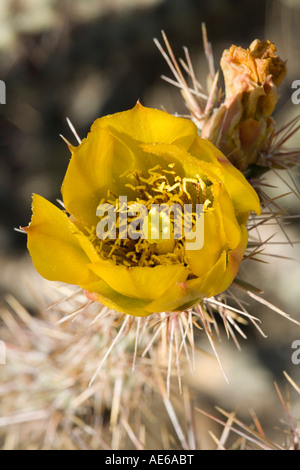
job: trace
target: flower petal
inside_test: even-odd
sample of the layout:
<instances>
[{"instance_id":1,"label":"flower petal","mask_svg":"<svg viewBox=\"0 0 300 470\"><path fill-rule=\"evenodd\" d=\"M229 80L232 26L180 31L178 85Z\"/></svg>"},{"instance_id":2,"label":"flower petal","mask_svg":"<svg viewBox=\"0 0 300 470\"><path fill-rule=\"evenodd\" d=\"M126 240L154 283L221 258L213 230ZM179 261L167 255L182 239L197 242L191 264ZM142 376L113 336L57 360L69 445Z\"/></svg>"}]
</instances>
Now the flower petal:
<instances>
[{"instance_id":1,"label":"flower petal","mask_svg":"<svg viewBox=\"0 0 300 470\"><path fill-rule=\"evenodd\" d=\"M210 297L219 293L226 289L230 285L233 280L230 270L227 273L226 260L227 256L225 250L219 258L217 262L206 275L199 278L189 280L185 282L177 283L162 296L147 306L147 310L151 310L152 312L171 311L182 311L187 305L191 306L200 301L205 297Z\"/></svg>"},{"instance_id":2,"label":"flower petal","mask_svg":"<svg viewBox=\"0 0 300 470\"><path fill-rule=\"evenodd\" d=\"M196 288L198 284L199 291L209 298L222 292L228 288L233 281L238 271L243 258L244 253L246 249L248 240L248 233L246 228L243 224L241 227L242 235L239 245L234 250L224 251L221 255L218 261L207 274L205 278L201 279L201 278L189 281L190 283L190 288Z\"/></svg>"},{"instance_id":3,"label":"flower petal","mask_svg":"<svg viewBox=\"0 0 300 470\"><path fill-rule=\"evenodd\" d=\"M222 292L228 288L233 281L237 273L247 245L248 235L246 228L242 224L242 236L239 244L236 249L228 252L224 250L218 260L205 276L183 282L178 282L173 286L162 296L147 306L147 310L154 312L169 311L181 311L192 306L194 304L201 301L205 297L209 298Z\"/></svg>"},{"instance_id":4,"label":"flower petal","mask_svg":"<svg viewBox=\"0 0 300 470\"><path fill-rule=\"evenodd\" d=\"M119 312L140 317L147 316L152 313L148 311L144 308L149 304L149 301L125 296L115 291L102 280L98 280L98 281L87 284L81 285L80 287L85 290L86 296L93 300L103 304L109 308Z\"/></svg>"},{"instance_id":5,"label":"flower petal","mask_svg":"<svg viewBox=\"0 0 300 470\"><path fill-rule=\"evenodd\" d=\"M168 144L142 144L140 147L147 153L155 155L159 157L162 163L176 163L175 167L176 173L183 177L196 177L197 174L204 175L214 182L222 181L222 176L223 172L220 166L221 165L215 166L208 162L202 161L192 155L181 146Z\"/></svg>"},{"instance_id":6,"label":"flower petal","mask_svg":"<svg viewBox=\"0 0 300 470\"><path fill-rule=\"evenodd\" d=\"M213 186L212 190L214 195L214 202L213 206L215 210L218 214L223 226L223 230L225 237L224 242L226 239L226 247L228 247L232 250L236 248L240 242L241 238L241 229L236 217L233 202L230 197L224 184L219 184Z\"/></svg>"},{"instance_id":7,"label":"flower petal","mask_svg":"<svg viewBox=\"0 0 300 470\"><path fill-rule=\"evenodd\" d=\"M219 166L219 163L217 157L217 152L219 152L214 145L211 144L211 142L205 139L198 136L194 141L192 145L189 150L190 153L194 156L201 161L205 161L205 162L213 164L215 166Z\"/></svg>"},{"instance_id":8,"label":"flower petal","mask_svg":"<svg viewBox=\"0 0 300 470\"><path fill-rule=\"evenodd\" d=\"M224 182L227 190L232 200L237 216L244 224L247 220L250 212L252 211L259 215L261 214L261 207L259 197L254 189L247 181L240 171L236 168L227 160L226 162L223 157L221 164L225 170L224 175Z\"/></svg>"},{"instance_id":9,"label":"flower petal","mask_svg":"<svg viewBox=\"0 0 300 470\"><path fill-rule=\"evenodd\" d=\"M118 194L126 195L124 187L128 181L122 174L131 169L135 170L135 158L131 149L122 141L118 139L106 129L99 128L89 134L78 147L72 149L72 157L67 170L62 186L62 190L63 200L67 211L73 215L81 225L90 227L95 226L99 220L96 216L96 211L101 199L107 197L107 191L110 190Z\"/></svg>"},{"instance_id":10,"label":"flower petal","mask_svg":"<svg viewBox=\"0 0 300 470\"><path fill-rule=\"evenodd\" d=\"M197 128L190 120L173 116L163 111L151 108L144 107L138 102L133 109L100 118L95 121L92 127L92 131L99 128L109 127L138 141L146 143L174 143L179 144L188 149L192 143L197 134Z\"/></svg>"},{"instance_id":11,"label":"flower petal","mask_svg":"<svg viewBox=\"0 0 300 470\"><path fill-rule=\"evenodd\" d=\"M184 282L178 282L165 292L163 296L159 297L147 306L147 310L153 313L157 312L170 311L175 311L179 310L183 306L189 304L193 305L197 302L202 300L204 296L198 289L198 285L196 288L190 287L190 281L186 281Z\"/></svg>"},{"instance_id":12,"label":"flower petal","mask_svg":"<svg viewBox=\"0 0 300 470\"><path fill-rule=\"evenodd\" d=\"M216 157L215 163L217 163L224 169L223 180L228 193L232 200L238 218L244 223L248 217L249 212L254 211L257 215L261 215L261 208L259 198L256 192L240 171L231 164L231 163L222 152L215 147L210 141L206 141L208 149L211 148Z\"/></svg>"},{"instance_id":13,"label":"flower petal","mask_svg":"<svg viewBox=\"0 0 300 470\"><path fill-rule=\"evenodd\" d=\"M214 196L213 208L205 210L203 215L204 219L204 243L202 249L193 251L186 250L186 255L192 273L200 277L206 276L208 266L213 266L217 261L224 250L233 249L237 247L241 239L241 229L237 221L232 202L225 188L223 183L211 186Z\"/></svg>"},{"instance_id":14,"label":"flower petal","mask_svg":"<svg viewBox=\"0 0 300 470\"><path fill-rule=\"evenodd\" d=\"M28 247L34 264L38 272L47 279L79 285L81 283L86 283L97 279L96 275L89 270L88 265L93 262L99 259L97 254L89 240L83 235L71 221L66 214L41 196L34 194L32 207L33 213L30 225L25 229L28 236Z\"/></svg>"},{"instance_id":15,"label":"flower petal","mask_svg":"<svg viewBox=\"0 0 300 470\"><path fill-rule=\"evenodd\" d=\"M146 299L154 299L163 295L174 283L185 281L188 275L188 270L183 264L149 267L133 267L117 266L108 261L90 264L90 269L102 279L113 289L120 294L130 297Z\"/></svg>"}]
</instances>

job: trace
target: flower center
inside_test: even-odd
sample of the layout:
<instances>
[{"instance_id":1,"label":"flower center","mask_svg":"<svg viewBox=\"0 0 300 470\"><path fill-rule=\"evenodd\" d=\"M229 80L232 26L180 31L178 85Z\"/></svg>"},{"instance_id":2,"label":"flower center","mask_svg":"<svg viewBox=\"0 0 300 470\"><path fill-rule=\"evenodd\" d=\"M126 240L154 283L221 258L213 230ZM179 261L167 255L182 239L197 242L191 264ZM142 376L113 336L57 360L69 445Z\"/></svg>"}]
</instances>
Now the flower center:
<instances>
[{"instance_id":1,"label":"flower center","mask_svg":"<svg viewBox=\"0 0 300 470\"><path fill-rule=\"evenodd\" d=\"M211 181L198 175L194 178L180 177L174 169L175 164L169 164L167 169L163 169L158 165L148 170L148 176L136 171L128 175L130 182L125 186L132 191L133 198L129 200L124 196L119 197L109 192L106 199L101 200L96 213L100 218L100 222L91 235L97 250L103 259L111 259L116 265L135 266L152 266L181 263L188 264L185 254L185 240L184 231L188 224L192 230L197 220L196 204L204 204L204 210L213 205L213 195L211 189ZM189 218L186 214L186 207L189 207Z\"/></svg>"}]
</instances>

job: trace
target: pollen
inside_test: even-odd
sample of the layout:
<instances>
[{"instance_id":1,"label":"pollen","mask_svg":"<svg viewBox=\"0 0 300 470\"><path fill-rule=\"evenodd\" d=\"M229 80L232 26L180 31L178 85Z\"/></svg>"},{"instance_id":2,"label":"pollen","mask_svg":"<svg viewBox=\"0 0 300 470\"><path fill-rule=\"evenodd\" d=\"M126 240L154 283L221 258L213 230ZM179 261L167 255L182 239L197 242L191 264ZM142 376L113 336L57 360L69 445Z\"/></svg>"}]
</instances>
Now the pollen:
<instances>
[{"instance_id":1,"label":"pollen","mask_svg":"<svg viewBox=\"0 0 300 470\"><path fill-rule=\"evenodd\" d=\"M116 265L135 266L146 266L153 267L158 265L183 264L188 265L185 253L185 241L184 234L185 218L184 210L185 204L189 204L193 211L187 223L193 226L196 220L196 204L203 204L204 211L213 206L213 195L211 189L212 182L198 175L194 178L181 177L177 172L175 163L171 163L165 169L158 165L149 169L146 175L136 171L127 175L129 180L125 187L131 192L130 200L125 198L126 202L108 191L107 196L100 201L100 205L110 205L113 209L115 220L107 224L107 229L101 239L95 235L95 230L89 230L90 239L94 241L97 250L102 258L113 261ZM100 218L104 223L104 215Z\"/></svg>"}]
</instances>

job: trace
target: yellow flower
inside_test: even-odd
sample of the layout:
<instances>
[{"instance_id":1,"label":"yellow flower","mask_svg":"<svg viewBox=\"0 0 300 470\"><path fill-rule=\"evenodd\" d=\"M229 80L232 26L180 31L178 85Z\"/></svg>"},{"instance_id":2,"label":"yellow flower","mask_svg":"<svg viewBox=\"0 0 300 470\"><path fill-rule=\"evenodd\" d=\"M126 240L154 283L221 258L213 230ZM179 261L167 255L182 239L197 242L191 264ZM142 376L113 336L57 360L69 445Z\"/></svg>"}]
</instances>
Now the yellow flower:
<instances>
[{"instance_id":1,"label":"yellow flower","mask_svg":"<svg viewBox=\"0 0 300 470\"><path fill-rule=\"evenodd\" d=\"M25 229L28 236L28 247L37 271L47 279L78 285L92 298L118 311L137 316L147 316L154 312L181 311L208 297L215 295L223 291L230 285L237 273L247 245L247 231L245 227L250 211L260 212L260 203L257 195L241 173L209 142L200 138L195 125L188 120L172 116L165 112L145 107L138 103L134 109L97 119L94 123L89 134L78 147L71 147L72 156L62 186L62 194L66 212L62 211L39 195L33 195L33 213L30 225ZM160 229L149 237L134 239L121 237L122 230L129 228L131 222L139 219L128 213L139 204L150 210L142 219L152 228L156 207L162 202L168 207L175 203L184 209L184 203L193 208L192 227L196 225L195 207L198 203L203 205L204 243L199 249L188 249L186 237L175 238L175 218L159 213L160 222L167 217L171 227L168 239L162 239ZM97 228L105 219L98 209L106 204L110 205L116 218L115 224L110 227L118 235L114 237L99 237ZM127 198L127 206L121 207L119 196ZM128 219L121 230L121 218L126 214Z\"/></svg>"}]
</instances>

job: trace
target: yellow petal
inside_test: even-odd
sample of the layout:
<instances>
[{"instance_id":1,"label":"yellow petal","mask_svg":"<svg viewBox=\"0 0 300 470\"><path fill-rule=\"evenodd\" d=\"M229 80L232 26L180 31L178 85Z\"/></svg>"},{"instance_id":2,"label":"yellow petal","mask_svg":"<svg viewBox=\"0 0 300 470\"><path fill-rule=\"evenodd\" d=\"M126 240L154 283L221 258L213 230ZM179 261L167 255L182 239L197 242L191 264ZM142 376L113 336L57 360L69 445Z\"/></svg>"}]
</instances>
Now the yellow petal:
<instances>
[{"instance_id":1,"label":"yellow petal","mask_svg":"<svg viewBox=\"0 0 300 470\"><path fill-rule=\"evenodd\" d=\"M211 142L203 138L197 137L194 141L192 145L189 150L190 153L198 159L202 161L204 161L208 163L211 163L216 166L219 166L219 161L218 163L216 148L215 146L211 144Z\"/></svg>"},{"instance_id":2,"label":"yellow petal","mask_svg":"<svg viewBox=\"0 0 300 470\"><path fill-rule=\"evenodd\" d=\"M174 282L160 297L158 291L152 302L131 297L124 296L118 293L103 281L99 281L82 287L96 294L92 298L115 310L125 313L137 316L144 316L165 311L181 311L192 306L200 301L205 297L210 297L219 294L228 288L233 281L237 273L247 245L248 235L246 228L241 226L242 234L241 240L236 249L228 252L224 250L218 260L205 276L196 279Z\"/></svg>"},{"instance_id":3,"label":"yellow petal","mask_svg":"<svg viewBox=\"0 0 300 470\"><path fill-rule=\"evenodd\" d=\"M226 251L223 251L217 262L208 272L206 276L202 278L196 279L190 281L190 288L199 289L199 293L208 298L214 295L216 295L222 292L229 286L233 279L229 279L229 275L226 275L227 269L227 262L226 260L227 256Z\"/></svg>"},{"instance_id":4,"label":"yellow petal","mask_svg":"<svg viewBox=\"0 0 300 470\"><path fill-rule=\"evenodd\" d=\"M215 264L224 250L233 249L240 243L241 237L241 230L236 218L232 202L223 184L213 185L212 189L214 196L213 208L205 211L203 215L204 219L204 242L203 247L199 250L187 250L186 255L192 273L200 277L206 276L208 269Z\"/></svg>"},{"instance_id":5,"label":"yellow petal","mask_svg":"<svg viewBox=\"0 0 300 470\"><path fill-rule=\"evenodd\" d=\"M206 275L198 278L176 283L161 297L154 301L145 308L150 311L154 312L169 311L181 311L186 308L190 308L193 305L199 302L205 297L211 297L220 293L227 289L233 281L238 271L247 245L248 235L246 228L241 225L242 235L239 245L234 250L227 252L224 250L217 261L212 268L208 271Z\"/></svg>"},{"instance_id":6,"label":"yellow petal","mask_svg":"<svg viewBox=\"0 0 300 470\"><path fill-rule=\"evenodd\" d=\"M41 196L34 194L32 207L33 213L30 225L25 229L28 236L28 247L34 264L38 272L47 279L79 285L81 283L86 283L97 279L96 275L89 270L88 266L91 262L97 260L98 256L89 240L82 234L66 215L66 214Z\"/></svg>"},{"instance_id":7,"label":"yellow petal","mask_svg":"<svg viewBox=\"0 0 300 470\"><path fill-rule=\"evenodd\" d=\"M90 227L95 226L100 221L96 214L96 210L102 197L106 198L108 189L117 194L127 195L124 187L128 180L121 176L126 170L135 169L135 157L132 151L124 142L119 140L106 129L99 128L89 134L78 147L72 149L72 156L63 182L62 189L63 200L67 211L73 215L82 225Z\"/></svg>"},{"instance_id":8,"label":"yellow petal","mask_svg":"<svg viewBox=\"0 0 300 470\"><path fill-rule=\"evenodd\" d=\"M216 156L218 162L224 170L223 179L227 191L232 200L238 218L245 222L245 217L248 218L248 214L252 211L259 215L261 214L261 208L259 198L256 192L239 170L233 166L223 153L216 148L211 142L207 141L208 147L210 147Z\"/></svg>"},{"instance_id":9,"label":"yellow petal","mask_svg":"<svg viewBox=\"0 0 300 470\"><path fill-rule=\"evenodd\" d=\"M126 296L142 299L154 299L159 297L175 283L185 281L188 275L188 270L183 264L149 267L133 267L117 266L108 261L105 261L97 263L91 264L90 268L113 289L119 293Z\"/></svg>"},{"instance_id":10,"label":"yellow petal","mask_svg":"<svg viewBox=\"0 0 300 470\"><path fill-rule=\"evenodd\" d=\"M217 263L213 266L204 279L197 279L190 281L192 287L196 288L197 284L199 289L206 297L210 297L219 294L228 288L233 281L239 269L248 241L248 233L244 225L241 226L242 236L239 244L235 249L228 252L224 251L221 255Z\"/></svg>"},{"instance_id":11,"label":"yellow petal","mask_svg":"<svg viewBox=\"0 0 300 470\"><path fill-rule=\"evenodd\" d=\"M238 271L243 258L244 253L246 249L248 240L248 233L244 225L241 226L242 236L239 244L235 249L228 252L224 251L221 255L218 261L211 269L203 280L197 279L190 281L191 285L190 288L196 288L198 283L199 290L209 298L225 291L232 283Z\"/></svg>"},{"instance_id":12,"label":"yellow petal","mask_svg":"<svg viewBox=\"0 0 300 470\"><path fill-rule=\"evenodd\" d=\"M197 174L204 175L214 182L218 182L222 180L222 176L223 172L219 165L215 166L208 162L202 161L196 158L182 147L176 145L166 144L142 144L141 148L147 153L155 155L159 157L162 163L175 163L175 167L176 173L183 177L196 177Z\"/></svg>"},{"instance_id":13,"label":"yellow petal","mask_svg":"<svg viewBox=\"0 0 300 470\"><path fill-rule=\"evenodd\" d=\"M233 203L226 189L225 184L213 185L212 189L214 196L214 201L213 206L219 217L222 222L223 230L225 238L227 245L231 250L236 248L240 242L241 238L241 229L236 217L236 214L234 208Z\"/></svg>"},{"instance_id":14,"label":"yellow petal","mask_svg":"<svg viewBox=\"0 0 300 470\"><path fill-rule=\"evenodd\" d=\"M204 218L204 242L203 247L199 250L186 250L186 256L192 273L197 276L205 276L206 273L210 266L214 265L217 261L221 252L225 249L226 241L222 221L219 216L219 213L215 210L209 210L204 212L203 216Z\"/></svg>"},{"instance_id":15,"label":"yellow petal","mask_svg":"<svg viewBox=\"0 0 300 470\"><path fill-rule=\"evenodd\" d=\"M254 211L257 215L261 215L261 207L259 197L254 189L247 181L237 168L235 168L227 159L227 163L223 161L222 165L225 170L224 175L224 182L227 190L232 200L237 216L241 222L246 222L248 218L249 212Z\"/></svg>"},{"instance_id":16,"label":"yellow petal","mask_svg":"<svg viewBox=\"0 0 300 470\"><path fill-rule=\"evenodd\" d=\"M101 303L109 308L122 313L142 317L150 315L152 313L145 309L149 303L149 301L125 296L115 291L102 280L98 280L98 281L87 284L81 285L80 287L85 290L85 294L92 300Z\"/></svg>"},{"instance_id":17,"label":"yellow petal","mask_svg":"<svg viewBox=\"0 0 300 470\"><path fill-rule=\"evenodd\" d=\"M153 313L158 312L162 312L175 311L180 310L182 306L189 304L193 305L194 304L202 300L204 296L201 292L200 293L197 285L195 289L190 287L190 281L183 282L178 282L165 292L165 294L155 300L147 306L147 310Z\"/></svg>"},{"instance_id":18,"label":"yellow petal","mask_svg":"<svg viewBox=\"0 0 300 470\"><path fill-rule=\"evenodd\" d=\"M192 143L197 134L197 128L190 120L173 116L163 111L151 108L144 107L138 102L133 109L100 118L95 121L92 127L92 131L99 128L109 127L138 141L146 143L176 143L181 145L188 149Z\"/></svg>"},{"instance_id":19,"label":"yellow petal","mask_svg":"<svg viewBox=\"0 0 300 470\"><path fill-rule=\"evenodd\" d=\"M190 307L199 302L205 297L210 297L224 291L231 283L233 278L231 280L231 272L227 273L226 262L226 251L224 251L215 264L208 272L206 276L186 281L186 282L177 283L173 286L162 296L147 306L147 310L151 310L152 312L171 311L181 311L188 305Z\"/></svg>"}]
</instances>

